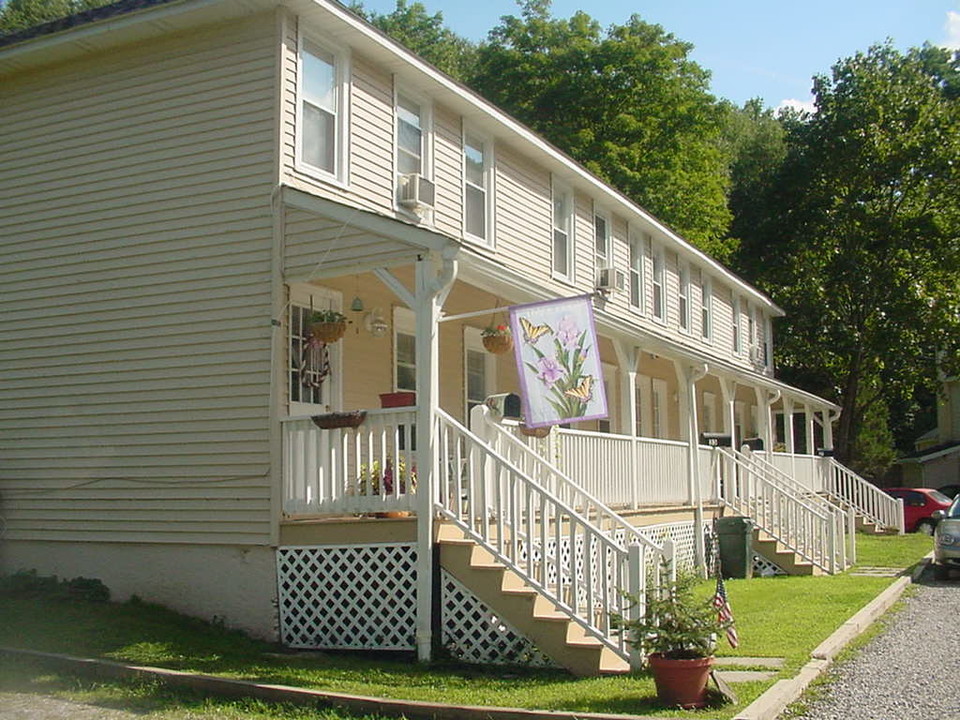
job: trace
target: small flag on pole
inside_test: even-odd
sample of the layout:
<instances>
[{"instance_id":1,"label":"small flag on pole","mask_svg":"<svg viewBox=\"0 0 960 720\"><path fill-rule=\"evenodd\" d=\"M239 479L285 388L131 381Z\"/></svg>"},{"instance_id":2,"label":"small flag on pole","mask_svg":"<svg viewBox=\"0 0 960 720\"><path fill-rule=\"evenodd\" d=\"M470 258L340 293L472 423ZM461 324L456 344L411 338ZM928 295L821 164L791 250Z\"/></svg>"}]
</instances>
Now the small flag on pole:
<instances>
[{"instance_id":1,"label":"small flag on pole","mask_svg":"<svg viewBox=\"0 0 960 720\"><path fill-rule=\"evenodd\" d=\"M738 635L735 627L733 614L728 601L725 585L721 575L718 572L716 590L712 602L713 606L718 610L718 619L723 623L727 624L726 631L726 636L729 643L732 648L738 647L739 643Z\"/></svg>"}]
</instances>

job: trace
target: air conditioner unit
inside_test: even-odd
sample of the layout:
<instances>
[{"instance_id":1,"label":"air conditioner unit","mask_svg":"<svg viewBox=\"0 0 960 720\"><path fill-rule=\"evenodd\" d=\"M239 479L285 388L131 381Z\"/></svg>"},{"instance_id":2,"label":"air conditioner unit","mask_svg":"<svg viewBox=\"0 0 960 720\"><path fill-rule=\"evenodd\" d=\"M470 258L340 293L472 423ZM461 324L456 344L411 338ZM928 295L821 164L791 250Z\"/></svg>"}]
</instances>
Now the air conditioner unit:
<instances>
[{"instance_id":1,"label":"air conditioner unit","mask_svg":"<svg viewBox=\"0 0 960 720\"><path fill-rule=\"evenodd\" d=\"M622 292L626 290L627 282L626 274L623 271L610 267L608 268L601 268L598 273L596 288L602 291L613 291Z\"/></svg>"},{"instance_id":2,"label":"air conditioner unit","mask_svg":"<svg viewBox=\"0 0 960 720\"><path fill-rule=\"evenodd\" d=\"M418 211L424 208L433 208L435 201L435 184L418 173L409 173L401 176L399 186L399 203L401 207Z\"/></svg>"},{"instance_id":3,"label":"air conditioner unit","mask_svg":"<svg viewBox=\"0 0 960 720\"><path fill-rule=\"evenodd\" d=\"M761 346L750 346L749 356L752 363L762 366L766 364L764 354L764 348Z\"/></svg>"}]
</instances>

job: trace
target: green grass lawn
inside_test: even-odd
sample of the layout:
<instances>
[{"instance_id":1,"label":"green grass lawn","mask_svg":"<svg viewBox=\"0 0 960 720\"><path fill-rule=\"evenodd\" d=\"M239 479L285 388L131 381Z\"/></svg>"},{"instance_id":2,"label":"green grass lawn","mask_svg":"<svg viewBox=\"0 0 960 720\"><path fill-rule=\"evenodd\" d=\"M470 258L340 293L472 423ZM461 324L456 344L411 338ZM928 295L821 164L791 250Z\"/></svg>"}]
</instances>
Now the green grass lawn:
<instances>
[{"instance_id":1,"label":"green grass lawn","mask_svg":"<svg viewBox=\"0 0 960 720\"><path fill-rule=\"evenodd\" d=\"M0 645L64 653L360 695L478 705L491 705L541 709L720 718L727 718L761 694L774 681L736 685L741 704L696 712L667 710L657 707L653 682L646 674L597 678L574 678L560 671L472 666L441 662L424 667L407 654L322 653L274 655L279 649L216 625L181 616L163 608L139 602L116 604L73 602L40 597L0 596ZM892 578L855 576L848 573L831 577L782 577L727 581L727 588L742 644L735 652L722 641L718 655L783 657L788 665L781 676L790 676L809 659L810 651L891 582ZM302 710L201 698L148 683L137 685L118 683L81 685L37 667L6 661L0 668L0 691L49 687L74 687L73 691L112 705L133 702L157 718L208 718L303 717ZM929 537L866 537L858 536L860 565L908 568L931 549ZM707 582L700 588L705 597L711 593L714 584ZM350 715L328 713L323 720L339 720Z\"/></svg>"}]
</instances>

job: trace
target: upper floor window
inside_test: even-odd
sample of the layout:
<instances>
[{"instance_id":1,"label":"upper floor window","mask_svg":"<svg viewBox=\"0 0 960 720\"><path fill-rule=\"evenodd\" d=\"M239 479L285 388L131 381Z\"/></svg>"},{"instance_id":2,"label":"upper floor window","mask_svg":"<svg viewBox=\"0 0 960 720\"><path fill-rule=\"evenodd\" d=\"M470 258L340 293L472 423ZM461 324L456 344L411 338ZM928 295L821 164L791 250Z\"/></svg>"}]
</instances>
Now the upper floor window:
<instances>
[{"instance_id":1,"label":"upper floor window","mask_svg":"<svg viewBox=\"0 0 960 720\"><path fill-rule=\"evenodd\" d=\"M733 344L733 352L738 355L742 354L743 348L742 349L741 328L740 329L742 314L741 298L737 296L734 301L732 330L733 332L732 340Z\"/></svg>"},{"instance_id":2,"label":"upper floor window","mask_svg":"<svg viewBox=\"0 0 960 720\"><path fill-rule=\"evenodd\" d=\"M747 319L747 339L751 350L756 350L758 346L757 326L756 324L754 311L752 308L748 308Z\"/></svg>"},{"instance_id":3,"label":"upper floor window","mask_svg":"<svg viewBox=\"0 0 960 720\"><path fill-rule=\"evenodd\" d=\"M678 271L679 289L678 294L679 316L679 325L682 330L689 331L691 322L689 269L683 261L678 258Z\"/></svg>"},{"instance_id":4,"label":"upper floor window","mask_svg":"<svg viewBox=\"0 0 960 720\"><path fill-rule=\"evenodd\" d=\"M644 279L645 242L642 236L631 233L629 237L630 261L630 306L642 312L644 311L644 298L645 294Z\"/></svg>"},{"instance_id":5,"label":"upper floor window","mask_svg":"<svg viewBox=\"0 0 960 720\"><path fill-rule=\"evenodd\" d=\"M573 276L573 245L572 241L573 211L573 196L571 190L554 183L553 190L553 250L552 269L554 276L567 280L571 280Z\"/></svg>"},{"instance_id":6,"label":"upper floor window","mask_svg":"<svg viewBox=\"0 0 960 720\"><path fill-rule=\"evenodd\" d=\"M492 147L490 142L470 133L464 133L464 231L466 235L482 241L488 245L492 244Z\"/></svg>"},{"instance_id":7,"label":"upper floor window","mask_svg":"<svg viewBox=\"0 0 960 720\"><path fill-rule=\"evenodd\" d=\"M655 318L661 321L665 320L664 270L664 262L662 251L658 248L652 247L652 276L651 280L653 293L653 300L652 313Z\"/></svg>"},{"instance_id":8,"label":"upper floor window","mask_svg":"<svg viewBox=\"0 0 960 720\"><path fill-rule=\"evenodd\" d=\"M334 53L309 40L301 41L300 66L300 97L299 160L306 168L342 180L344 175L345 114L345 61Z\"/></svg>"},{"instance_id":9,"label":"upper floor window","mask_svg":"<svg viewBox=\"0 0 960 720\"><path fill-rule=\"evenodd\" d=\"M610 248L611 250L609 221L607 217L599 212L595 210L594 219L595 257L595 265L597 270L612 266Z\"/></svg>"},{"instance_id":10,"label":"upper floor window","mask_svg":"<svg viewBox=\"0 0 960 720\"><path fill-rule=\"evenodd\" d=\"M701 332L703 340L710 340L712 337L712 286L709 277L703 275L701 281Z\"/></svg>"},{"instance_id":11,"label":"upper floor window","mask_svg":"<svg viewBox=\"0 0 960 720\"><path fill-rule=\"evenodd\" d=\"M397 169L400 174L407 174L414 173L425 174L426 144L426 129L425 114L421 104L402 94L398 94L396 111L397 133Z\"/></svg>"}]
</instances>

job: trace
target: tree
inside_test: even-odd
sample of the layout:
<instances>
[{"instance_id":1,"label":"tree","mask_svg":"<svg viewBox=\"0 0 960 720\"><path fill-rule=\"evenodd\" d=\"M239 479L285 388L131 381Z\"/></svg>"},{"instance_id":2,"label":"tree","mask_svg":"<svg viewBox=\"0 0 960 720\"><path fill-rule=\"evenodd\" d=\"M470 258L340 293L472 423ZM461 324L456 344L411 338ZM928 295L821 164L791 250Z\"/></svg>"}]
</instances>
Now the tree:
<instances>
[{"instance_id":1,"label":"tree","mask_svg":"<svg viewBox=\"0 0 960 720\"><path fill-rule=\"evenodd\" d=\"M721 259L729 256L731 244L725 232L731 216L726 206L727 162L722 142L723 112L707 90L709 73L688 58L691 46L633 15L625 25L613 25L605 31L585 13L579 12L568 19L552 19L549 0L524 0L520 17L506 15L478 49L476 69L467 82L492 102L526 124L697 245Z\"/></svg>"},{"instance_id":2,"label":"tree","mask_svg":"<svg viewBox=\"0 0 960 720\"><path fill-rule=\"evenodd\" d=\"M960 106L953 90L960 72L957 56L927 46L901 54L886 43L837 63L830 75L815 78L816 112L788 123L788 154L777 175L758 200L765 215L741 249L741 264L754 268L758 280L787 311L778 360L786 378L840 401L843 409L836 440L839 456L868 465L876 458L865 457L894 410L911 403L917 388L933 388L939 367L956 372L960 337Z\"/></svg>"},{"instance_id":3,"label":"tree","mask_svg":"<svg viewBox=\"0 0 960 720\"><path fill-rule=\"evenodd\" d=\"M442 13L428 14L424 5L418 1L408 6L406 0L396 0L396 7L390 14L383 14L365 11L361 3L352 4L350 9L366 19L379 29L447 74L461 81L467 77L475 59L476 46L444 26Z\"/></svg>"},{"instance_id":4,"label":"tree","mask_svg":"<svg viewBox=\"0 0 960 720\"><path fill-rule=\"evenodd\" d=\"M0 35L12 33L51 21L60 19L69 15L109 4L116 0L9 0L0 6Z\"/></svg>"}]
</instances>

